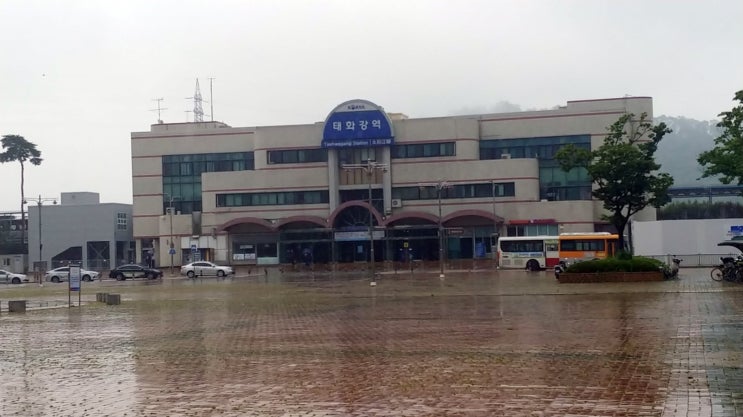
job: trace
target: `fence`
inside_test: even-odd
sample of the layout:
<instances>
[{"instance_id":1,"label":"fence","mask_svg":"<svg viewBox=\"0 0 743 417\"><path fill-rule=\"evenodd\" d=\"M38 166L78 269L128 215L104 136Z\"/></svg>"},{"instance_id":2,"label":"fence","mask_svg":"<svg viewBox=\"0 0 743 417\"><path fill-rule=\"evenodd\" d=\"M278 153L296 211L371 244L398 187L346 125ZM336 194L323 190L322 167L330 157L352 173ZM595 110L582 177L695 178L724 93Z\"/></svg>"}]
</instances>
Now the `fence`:
<instances>
[{"instance_id":1,"label":"fence","mask_svg":"<svg viewBox=\"0 0 743 417\"><path fill-rule=\"evenodd\" d=\"M728 254L678 254L656 255L639 255L642 256L659 260L667 264L670 264L672 256L682 260L681 265L683 267L711 267L721 264L720 257L730 256L735 257L742 254L738 253L730 253Z\"/></svg>"}]
</instances>

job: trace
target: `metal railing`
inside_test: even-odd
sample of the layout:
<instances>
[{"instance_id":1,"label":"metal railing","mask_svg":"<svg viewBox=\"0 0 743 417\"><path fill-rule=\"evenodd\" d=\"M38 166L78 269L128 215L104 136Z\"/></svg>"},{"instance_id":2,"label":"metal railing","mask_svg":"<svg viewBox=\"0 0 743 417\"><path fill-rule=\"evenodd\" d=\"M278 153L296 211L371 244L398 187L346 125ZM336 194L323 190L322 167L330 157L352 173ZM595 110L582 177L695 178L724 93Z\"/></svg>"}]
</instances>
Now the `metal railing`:
<instances>
[{"instance_id":1,"label":"metal railing","mask_svg":"<svg viewBox=\"0 0 743 417\"><path fill-rule=\"evenodd\" d=\"M655 259L656 259L669 265L673 256L682 260L681 267L710 267L718 265L721 263L720 258L723 257L730 256L735 257L742 254L740 253L730 253L726 254L678 254L656 255L637 255Z\"/></svg>"}]
</instances>

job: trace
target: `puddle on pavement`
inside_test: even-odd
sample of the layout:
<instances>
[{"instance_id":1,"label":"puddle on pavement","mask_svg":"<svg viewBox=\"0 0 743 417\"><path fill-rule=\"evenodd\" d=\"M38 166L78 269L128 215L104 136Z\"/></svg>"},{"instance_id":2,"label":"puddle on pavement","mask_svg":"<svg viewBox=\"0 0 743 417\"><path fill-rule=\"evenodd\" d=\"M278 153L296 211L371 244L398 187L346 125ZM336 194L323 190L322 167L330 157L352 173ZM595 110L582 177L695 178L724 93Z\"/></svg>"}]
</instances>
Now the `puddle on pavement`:
<instances>
[{"instance_id":1,"label":"puddle on pavement","mask_svg":"<svg viewBox=\"0 0 743 417\"><path fill-rule=\"evenodd\" d=\"M725 308L727 320L741 320L741 304L718 302L725 294L631 293L567 295L518 295L518 283L468 278L442 285L437 277L427 282L423 279L382 282L372 290L364 280L282 284L234 280L212 281L177 281L161 285L119 287L124 301L120 306L87 305L79 309L61 309L0 316L3 342L0 346L0 415L30 416L61 415L279 415L314 411L324 415L427 415L453 413L479 415L542 413L556 415L668 415L683 406L679 392L693 382L681 381L679 370L706 366L704 352L693 351L693 338L713 340L714 332L691 334L695 323L721 322L715 313ZM717 337L718 355L740 355L740 346ZM692 351L699 362L680 361ZM726 383L718 383L718 393L733 389ZM515 290L504 296L503 287ZM521 283L523 294L530 283ZM701 387L706 381L692 381Z\"/></svg>"}]
</instances>

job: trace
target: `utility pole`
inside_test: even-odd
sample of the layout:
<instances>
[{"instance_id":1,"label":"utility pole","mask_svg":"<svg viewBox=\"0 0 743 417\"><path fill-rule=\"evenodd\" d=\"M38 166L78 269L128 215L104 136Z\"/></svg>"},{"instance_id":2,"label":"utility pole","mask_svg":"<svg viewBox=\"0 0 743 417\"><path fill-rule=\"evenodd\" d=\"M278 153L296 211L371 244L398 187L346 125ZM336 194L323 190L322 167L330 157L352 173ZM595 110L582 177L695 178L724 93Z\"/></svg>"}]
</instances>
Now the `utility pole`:
<instances>
[{"instance_id":1,"label":"utility pole","mask_svg":"<svg viewBox=\"0 0 743 417\"><path fill-rule=\"evenodd\" d=\"M39 268L44 269L39 271L33 271L38 274L38 284L43 285L42 278L43 280L43 274L47 268L46 266L42 266L44 261L43 254L42 226L42 206L44 202L53 202L56 206L57 202L56 198L46 198L39 195L38 198L26 198L23 202L24 204L28 204L31 202L36 202L38 209L38 221L39 251ZM23 224L24 229L27 228Z\"/></svg>"},{"instance_id":2,"label":"utility pole","mask_svg":"<svg viewBox=\"0 0 743 417\"><path fill-rule=\"evenodd\" d=\"M169 226L170 236L170 241L168 250L170 257L170 275L173 276L174 259L175 251L173 221L173 209L174 211L173 201L180 197L175 197L165 193L164 196L167 196L169 201L168 208L169 221L170 227Z\"/></svg>"}]
</instances>

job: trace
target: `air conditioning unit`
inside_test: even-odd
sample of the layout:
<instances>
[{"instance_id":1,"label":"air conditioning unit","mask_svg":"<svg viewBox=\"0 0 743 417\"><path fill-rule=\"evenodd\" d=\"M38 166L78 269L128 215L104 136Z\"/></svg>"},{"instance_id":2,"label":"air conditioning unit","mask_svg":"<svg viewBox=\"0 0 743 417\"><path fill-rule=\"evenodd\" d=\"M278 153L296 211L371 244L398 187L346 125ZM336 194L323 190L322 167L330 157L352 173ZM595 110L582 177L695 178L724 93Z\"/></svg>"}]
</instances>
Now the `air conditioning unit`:
<instances>
[{"instance_id":1,"label":"air conditioning unit","mask_svg":"<svg viewBox=\"0 0 743 417\"><path fill-rule=\"evenodd\" d=\"M511 159L511 154L507 153L503 153L502 155L501 153L501 159Z\"/></svg>"},{"instance_id":2,"label":"air conditioning unit","mask_svg":"<svg viewBox=\"0 0 743 417\"><path fill-rule=\"evenodd\" d=\"M394 208L398 208L402 207L402 200L400 199L392 199L391 202L391 206Z\"/></svg>"}]
</instances>

